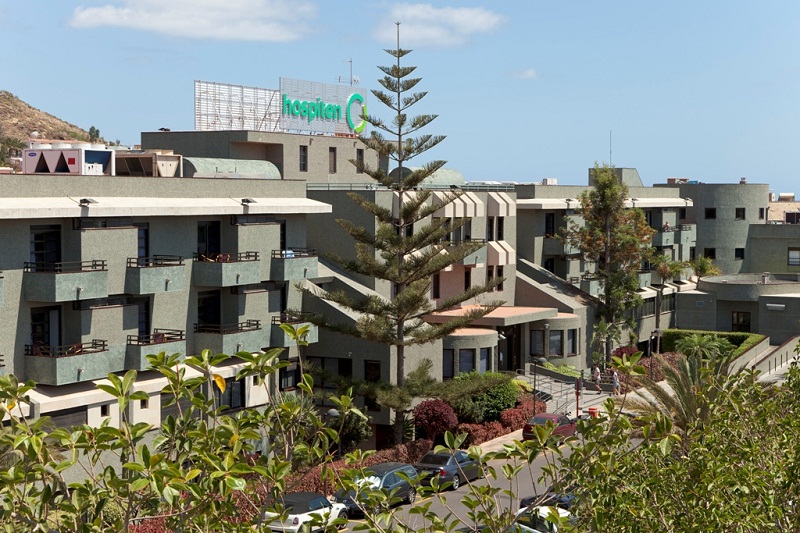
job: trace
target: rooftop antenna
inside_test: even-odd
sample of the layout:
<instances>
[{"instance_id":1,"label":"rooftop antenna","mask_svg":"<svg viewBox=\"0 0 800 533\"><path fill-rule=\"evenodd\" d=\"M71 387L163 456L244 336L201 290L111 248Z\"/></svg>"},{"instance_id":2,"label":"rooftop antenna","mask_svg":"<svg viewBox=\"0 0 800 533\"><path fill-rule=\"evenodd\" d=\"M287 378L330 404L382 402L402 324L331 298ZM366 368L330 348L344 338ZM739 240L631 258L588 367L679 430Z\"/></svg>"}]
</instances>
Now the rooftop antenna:
<instances>
[{"instance_id":1,"label":"rooftop antenna","mask_svg":"<svg viewBox=\"0 0 800 533\"><path fill-rule=\"evenodd\" d=\"M351 57L347 62L349 63L349 68L350 72L348 81L350 86L359 85L360 81L359 77L353 75L353 61ZM342 76L338 76L338 82L341 83L344 81Z\"/></svg>"}]
</instances>

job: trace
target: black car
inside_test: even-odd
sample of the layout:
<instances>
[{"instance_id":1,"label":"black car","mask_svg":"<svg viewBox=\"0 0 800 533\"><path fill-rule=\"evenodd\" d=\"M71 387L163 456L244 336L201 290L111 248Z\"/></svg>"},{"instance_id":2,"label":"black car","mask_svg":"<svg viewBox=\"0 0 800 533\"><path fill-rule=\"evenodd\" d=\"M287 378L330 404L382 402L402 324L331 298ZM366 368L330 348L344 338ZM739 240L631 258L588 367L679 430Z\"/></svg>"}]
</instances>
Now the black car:
<instances>
[{"instance_id":1,"label":"black car","mask_svg":"<svg viewBox=\"0 0 800 533\"><path fill-rule=\"evenodd\" d=\"M482 476L482 470L480 461L470 458L468 454L462 450L457 450L453 453L447 452L438 453L429 452L424 455L415 466L422 477L421 482L425 484L430 484L433 478L437 478L440 487L449 482L453 490L457 490L462 481L468 481Z\"/></svg>"},{"instance_id":2,"label":"black car","mask_svg":"<svg viewBox=\"0 0 800 533\"><path fill-rule=\"evenodd\" d=\"M394 498L400 498L403 502L411 504L416 500L416 489L399 474L405 475L411 482L419 476L417 470L411 465L399 462L387 462L371 466L365 469L363 473L353 480L358 484L363 484L364 488L373 490L380 489L388 496L390 495ZM359 498L356 502L356 492L339 490L334 496L336 501L344 504L350 517L363 514L363 510L367 503ZM381 508L376 508L372 510L377 512Z\"/></svg>"},{"instance_id":3,"label":"black car","mask_svg":"<svg viewBox=\"0 0 800 533\"><path fill-rule=\"evenodd\" d=\"M543 494L525 497L520 500L520 509L525 508L533 504L540 506L554 506L565 510L569 510L575 498L574 487L569 486L562 490L556 490L555 487L550 487L547 493Z\"/></svg>"}]
</instances>

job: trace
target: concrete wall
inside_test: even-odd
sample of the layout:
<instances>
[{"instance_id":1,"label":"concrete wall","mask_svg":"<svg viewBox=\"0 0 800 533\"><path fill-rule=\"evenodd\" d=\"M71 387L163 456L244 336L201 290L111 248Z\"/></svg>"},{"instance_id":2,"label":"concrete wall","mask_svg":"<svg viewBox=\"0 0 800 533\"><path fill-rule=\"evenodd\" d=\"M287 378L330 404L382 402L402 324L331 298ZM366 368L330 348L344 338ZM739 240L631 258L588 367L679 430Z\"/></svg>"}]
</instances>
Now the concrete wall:
<instances>
[{"instance_id":1,"label":"concrete wall","mask_svg":"<svg viewBox=\"0 0 800 533\"><path fill-rule=\"evenodd\" d=\"M788 248L800 249L800 225L774 224L751 224L748 229L745 257L742 267L743 272L759 273L763 272L780 273L800 273L800 265L788 265Z\"/></svg>"}]
</instances>

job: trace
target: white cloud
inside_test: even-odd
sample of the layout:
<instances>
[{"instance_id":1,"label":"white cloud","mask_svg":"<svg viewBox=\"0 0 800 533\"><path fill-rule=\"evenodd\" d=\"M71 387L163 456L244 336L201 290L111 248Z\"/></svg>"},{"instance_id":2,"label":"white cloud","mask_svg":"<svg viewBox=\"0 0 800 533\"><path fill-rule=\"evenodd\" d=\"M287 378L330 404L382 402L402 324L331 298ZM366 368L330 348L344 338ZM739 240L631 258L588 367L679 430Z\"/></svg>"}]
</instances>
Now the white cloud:
<instances>
[{"instance_id":1,"label":"white cloud","mask_svg":"<svg viewBox=\"0 0 800 533\"><path fill-rule=\"evenodd\" d=\"M295 40L309 33L317 14L316 4L306 0L123 0L115 4L109 3L99 7L77 7L70 22L71 26L78 28L115 27L129 28L173 36L204 39L283 42Z\"/></svg>"},{"instance_id":2,"label":"white cloud","mask_svg":"<svg viewBox=\"0 0 800 533\"><path fill-rule=\"evenodd\" d=\"M498 29L506 20L504 16L483 8L453 7L435 7L429 4L398 4L393 6L383 21L373 33L374 37L382 42L396 43L396 29L395 22L400 22L401 47L420 46L452 46L464 44L474 35L491 33Z\"/></svg>"},{"instance_id":3,"label":"white cloud","mask_svg":"<svg viewBox=\"0 0 800 533\"><path fill-rule=\"evenodd\" d=\"M531 68L518 71L512 73L513 77L521 79L537 79L539 76L538 72Z\"/></svg>"}]
</instances>

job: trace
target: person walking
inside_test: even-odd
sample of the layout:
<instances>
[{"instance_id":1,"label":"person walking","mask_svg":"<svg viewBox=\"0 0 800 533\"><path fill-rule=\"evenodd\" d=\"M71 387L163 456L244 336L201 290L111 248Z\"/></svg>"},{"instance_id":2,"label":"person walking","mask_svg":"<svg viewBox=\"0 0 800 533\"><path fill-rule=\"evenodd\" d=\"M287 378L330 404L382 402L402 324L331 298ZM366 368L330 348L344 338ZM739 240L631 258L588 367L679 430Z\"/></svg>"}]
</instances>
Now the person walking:
<instances>
[{"instance_id":1,"label":"person walking","mask_svg":"<svg viewBox=\"0 0 800 533\"><path fill-rule=\"evenodd\" d=\"M595 364L592 371L592 376L596 391L599 393L601 392L600 382L601 384L601 372L599 366Z\"/></svg>"},{"instance_id":2,"label":"person walking","mask_svg":"<svg viewBox=\"0 0 800 533\"><path fill-rule=\"evenodd\" d=\"M620 388L619 375L616 369L612 369L612 393L617 396L620 395Z\"/></svg>"}]
</instances>

